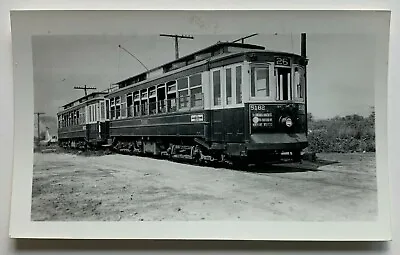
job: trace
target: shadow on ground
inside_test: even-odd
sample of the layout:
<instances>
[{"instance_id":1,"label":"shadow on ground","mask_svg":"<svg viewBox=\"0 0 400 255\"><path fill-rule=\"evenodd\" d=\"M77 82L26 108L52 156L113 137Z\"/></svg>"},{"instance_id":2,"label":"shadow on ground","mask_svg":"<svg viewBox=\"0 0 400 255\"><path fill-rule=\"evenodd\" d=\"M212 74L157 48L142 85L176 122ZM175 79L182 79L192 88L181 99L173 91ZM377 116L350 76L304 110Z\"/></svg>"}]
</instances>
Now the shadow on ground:
<instances>
[{"instance_id":1,"label":"shadow on ground","mask_svg":"<svg viewBox=\"0 0 400 255\"><path fill-rule=\"evenodd\" d=\"M250 166L246 169L242 169L242 171L250 172L255 173L284 173L307 172L314 172L323 171L319 169L320 167L335 164L340 163L339 161L335 161L318 159L315 161L310 161L304 160L300 163L291 163L293 162L287 163L266 164L264 165Z\"/></svg>"}]
</instances>

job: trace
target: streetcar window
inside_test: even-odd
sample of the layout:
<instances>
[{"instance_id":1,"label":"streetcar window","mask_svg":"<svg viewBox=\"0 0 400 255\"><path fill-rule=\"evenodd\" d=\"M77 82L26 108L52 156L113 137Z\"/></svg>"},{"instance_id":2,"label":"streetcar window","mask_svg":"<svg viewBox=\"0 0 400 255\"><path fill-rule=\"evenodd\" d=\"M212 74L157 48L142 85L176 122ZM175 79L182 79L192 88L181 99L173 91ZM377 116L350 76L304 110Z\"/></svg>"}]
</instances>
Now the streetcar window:
<instances>
[{"instance_id":1,"label":"streetcar window","mask_svg":"<svg viewBox=\"0 0 400 255\"><path fill-rule=\"evenodd\" d=\"M276 69L277 81L277 100L291 100L293 96L292 89L291 73L291 69L289 68L278 68Z\"/></svg>"},{"instance_id":2,"label":"streetcar window","mask_svg":"<svg viewBox=\"0 0 400 255\"><path fill-rule=\"evenodd\" d=\"M178 94L179 98L179 109L187 108L189 105L189 94L188 89L180 91L179 92Z\"/></svg>"},{"instance_id":3,"label":"streetcar window","mask_svg":"<svg viewBox=\"0 0 400 255\"><path fill-rule=\"evenodd\" d=\"M115 110L116 114L115 112L115 117L116 119L120 119L121 117L121 105L119 104L115 106Z\"/></svg>"},{"instance_id":4,"label":"streetcar window","mask_svg":"<svg viewBox=\"0 0 400 255\"><path fill-rule=\"evenodd\" d=\"M201 74L196 74L191 76L190 75L189 81L190 79L190 86L191 88L194 87L198 86L202 84L202 79Z\"/></svg>"},{"instance_id":5,"label":"streetcar window","mask_svg":"<svg viewBox=\"0 0 400 255\"><path fill-rule=\"evenodd\" d=\"M187 89L188 87L188 79L186 78L182 78L177 81L178 85L178 90Z\"/></svg>"},{"instance_id":6,"label":"streetcar window","mask_svg":"<svg viewBox=\"0 0 400 255\"><path fill-rule=\"evenodd\" d=\"M140 116L140 103L139 101L135 101L134 104L134 116Z\"/></svg>"},{"instance_id":7,"label":"streetcar window","mask_svg":"<svg viewBox=\"0 0 400 255\"><path fill-rule=\"evenodd\" d=\"M228 68L224 71L226 71L226 103L227 105L231 105L233 103L232 100L232 72L231 68Z\"/></svg>"},{"instance_id":8,"label":"streetcar window","mask_svg":"<svg viewBox=\"0 0 400 255\"><path fill-rule=\"evenodd\" d=\"M269 68L265 67L261 68L252 68L251 85L251 97L268 97L270 96L269 83Z\"/></svg>"},{"instance_id":9,"label":"streetcar window","mask_svg":"<svg viewBox=\"0 0 400 255\"><path fill-rule=\"evenodd\" d=\"M115 98L115 118L118 119L120 118L121 114L121 108L120 101L121 103L120 98L119 96Z\"/></svg>"},{"instance_id":10,"label":"streetcar window","mask_svg":"<svg viewBox=\"0 0 400 255\"><path fill-rule=\"evenodd\" d=\"M177 81L178 89L178 104L179 109L181 109L189 107L189 95L188 82L188 78L186 77L184 78L182 78Z\"/></svg>"},{"instance_id":11,"label":"streetcar window","mask_svg":"<svg viewBox=\"0 0 400 255\"><path fill-rule=\"evenodd\" d=\"M148 115L148 104L147 100L142 100L140 107L141 105L141 115Z\"/></svg>"},{"instance_id":12,"label":"streetcar window","mask_svg":"<svg viewBox=\"0 0 400 255\"><path fill-rule=\"evenodd\" d=\"M98 119L98 107L97 103L93 105L94 109L94 121L97 121Z\"/></svg>"},{"instance_id":13,"label":"streetcar window","mask_svg":"<svg viewBox=\"0 0 400 255\"><path fill-rule=\"evenodd\" d=\"M294 97L295 99L300 101L304 101L304 93L305 81L304 70L305 69L296 67L294 70Z\"/></svg>"},{"instance_id":14,"label":"streetcar window","mask_svg":"<svg viewBox=\"0 0 400 255\"><path fill-rule=\"evenodd\" d=\"M213 103L215 106L220 105L221 105L221 80L220 71L218 70L213 72Z\"/></svg>"},{"instance_id":15,"label":"streetcar window","mask_svg":"<svg viewBox=\"0 0 400 255\"><path fill-rule=\"evenodd\" d=\"M158 108L158 113L165 113L166 111L166 103L165 101L166 97L166 93L165 86L163 85L159 85L157 91L157 96L158 104L157 102Z\"/></svg>"},{"instance_id":16,"label":"streetcar window","mask_svg":"<svg viewBox=\"0 0 400 255\"><path fill-rule=\"evenodd\" d=\"M199 87L191 89L191 107L202 107L203 105L202 87Z\"/></svg>"},{"instance_id":17,"label":"streetcar window","mask_svg":"<svg viewBox=\"0 0 400 255\"><path fill-rule=\"evenodd\" d=\"M135 92L134 93L134 99L135 101L140 99L139 94L139 92L137 91Z\"/></svg>"},{"instance_id":18,"label":"streetcar window","mask_svg":"<svg viewBox=\"0 0 400 255\"><path fill-rule=\"evenodd\" d=\"M156 97L153 97L149 99L149 114L152 115L157 113L157 106Z\"/></svg>"},{"instance_id":19,"label":"streetcar window","mask_svg":"<svg viewBox=\"0 0 400 255\"><path fill-rule=\"evenodd\" d=\"M101 121L105 119L105 102L103 101L101 102L100 103L100 119Z\"/></svg>"},{"instance_id":20,"label":"streetcar window","mask_svg":"<svg viewBox=\"0 0 400 255\"><path fill-rule=\"evenodd\" d=\"M168 112L172 112L176 111L176 93L170 93L168 94L167 95L167 110Z\"/></svg>"},{"instance_id":21,"label":"streetcar window","mask_svg":"<svg viewBox=\"0 0 400 255\"><path fill-rule=\"evenodd\" d=\"M81 125L85 123L85 115L84 108L81 108L79 111L79 116L80 116L79 120L79 124Z\"/></svg>"},{"instance_id":22,"label":"streetcar window","mask_svg":"<svg viewBox=\"0 0 400 255\"><path fill-rule=\"evenodd\" d=\"M91 116L90 121L93 122L94 120L94 109L93 105L90 105L91 112Z\"/></svg>"},{"instance_id":23,"label":"streetcar window","mask_svg":"<svg viewBox=\"0 0 400 255\"><path fill-rule=\"evenodd\" d=\"M115 119L115 106L113 105L110 107L111 111L110 109L111 115L111 119Z\"/></svg>"},{"instance_id":24,"label":"streetcar window","mask_svg":"<svg viewBox=\"0 0 400 255\"><path fill-rule=\"evenodd\" d=\"M147 89L145 89L141 91L141 99L147 99Z\"/></svg>"},{"instance_id":25,"label":"streetcar window","mask_svg":"<svg viewBox=\"0 0 400 255\"><path fill-rule=\"evenodd\" d=\"M108 120L110 118L109 109L109 100L106 100L106 119Z\"/></svg>"},{"instance_id":26,"label":"streetcar window","mask_svg":"<svg viewBox=\"0 0 400 255\"><path fill-rule=\"evenodd\" d=\"M170 93L171 93L176 91L176 81L170 81L172 82L168 82L167 85L167 92Z\"/></svg>"},{"instance_id":27,"label":"streetcar window","mask_svg":"<svg viewBox=\"0 0 400 255\"><path fill-rule=\"evenodd\" d=\"M237 66L236 69L236 102L237 104L242 103L242 68L241 66Z\"/></svg>"},{"instance_id":28,"label":"streetcar window","mask_svg":"<svg viewBox=\"0 0 400 255\"><path fill-rule=\"evenodd\" d=\"M155 114L157 113L157 109L156 102L157 104L156 91L156 86L149 88L149 113L150 115Z\"/></svg>"},{"instance_id":29,"label":"streetcar window","mask_svg":"<svg viewBox=\"0 0 400 255\"><path fill-rule=\"evenodd\" d=\"M149 97L155 97L156 95L156 89L157 88L153 87L149 89Z\"/></svg>"},{"instance_id":30,"label":"streetcar window","mask_svg":"<svg viewBox=\"0 0 400 255\"><path fill-rule=\"evenodd\" d=\"M111 119L115 119L115 98L111 98L110 101L110 115Z\"/></svg>"},{"instance_id":31,"label":"streetcar window","mask_svg":"<svg viewBox=\"0 0 400 255\"><path fill-rule=\"evenodd\" d=\"M197 74L190 76L189 80L190 92L190 106L193 107L201 107L203 106L202 87L202 77L200 72L199 74Z\"/></svg>"},{"instance_id":32,"label":"streetcar window","mask_svg":"<svg viewBox=\"0 0 400 255\"><path fill-rule=\"evenodd\" d=\"M90 104L88 107L89 122L92 122L92 108Z\"/></svg>"},{"instance_id":33,"label":"streetcar window","mask_svg":"<svg viewBox=\"0 0 400 255\"><path fill-rule=\"evenodd\" d=\"M94 121L95 119L96 112L94 111L96 110L94 105L89 106L91 107L91 111L92 115L91 117L91 121Z\"/></svg>"},{"instance_id":34,"label":"streetcar window","mask_svg":"<svg viewBox=\"0 0 400 255\"><path fill-rule=\"evenodd\" d=\"M127 117L132 117L133 115L133 98L132 93L129 93L127 96Z\"/></svg>"},{"instance_id":35,"label":"streetcar window","mask_svg":"<svg viewBox=\"0 0 400 255\"><path fill-rule=\"evenodd\" d=\"M99 116L98 112L99 114L99 108L98 103L95 103L93 107L94 107L95 111L93 112L95 112L94 117L94 121L98 121Z\"/></svg>"},{"instance_id":36,"label":"streetcar window","mask_svg":"<svg viewBox=\"0 0 400 255\"><path fill-rule=\"evenodd\" d=\"M121 118L126 118L127 114L127 108L126 95L122 95L121 100L121 107L120 105L121 111Z\"/></svg>"}]
</instances>

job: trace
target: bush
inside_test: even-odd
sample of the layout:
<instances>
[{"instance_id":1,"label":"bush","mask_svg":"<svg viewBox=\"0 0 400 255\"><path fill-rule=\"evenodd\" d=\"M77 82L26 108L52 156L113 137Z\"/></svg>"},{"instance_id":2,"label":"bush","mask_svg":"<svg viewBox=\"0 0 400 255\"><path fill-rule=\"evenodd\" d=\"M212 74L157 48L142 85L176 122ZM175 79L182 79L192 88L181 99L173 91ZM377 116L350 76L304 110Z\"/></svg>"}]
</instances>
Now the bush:
<instances>
[{"instance_id":1,"label":"bush","mask_svg":"<svg viewBox=\"0 0 400 255\"><path fill-rule=\"evenodd\" d=\"M338 152L342 153L353 152L375 152L375 127L374 123L375 119L375 113L373 112L369 117L365 117L357 115L350 115L343 117L337 117L330 119L314 120L310 115L308 119L309 133L308 137L309 141L309 150L316 152Z\"/></svg>"}]
</instances>

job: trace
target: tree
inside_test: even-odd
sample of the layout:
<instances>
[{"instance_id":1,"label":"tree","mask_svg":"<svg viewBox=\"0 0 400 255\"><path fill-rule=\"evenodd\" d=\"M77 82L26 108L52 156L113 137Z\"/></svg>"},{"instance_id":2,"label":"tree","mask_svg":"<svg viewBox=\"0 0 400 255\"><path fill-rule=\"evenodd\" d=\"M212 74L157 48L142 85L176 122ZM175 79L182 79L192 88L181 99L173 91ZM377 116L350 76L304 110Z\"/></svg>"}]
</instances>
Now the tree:
<instances>
[{"instance_id":1,"label":"tree","mask_svg":"<svg viewBox=\"0 0 400 255\"><path fill-rule=\"evenodd\" d=\"M375 108L373 105L371 108L371 112L369 116L370 119L375 120Z\"/></svg>"},{"instance_id":2,"label":"tree","mask_svg":"<svg viewBox=\"0 0 400 255\"><path fill-rule=\"evenodd\" d=\"M313 117L312 113L307 113L307 121L310 122L314 121L314 115Z\"/></svg>"}]
</instances>

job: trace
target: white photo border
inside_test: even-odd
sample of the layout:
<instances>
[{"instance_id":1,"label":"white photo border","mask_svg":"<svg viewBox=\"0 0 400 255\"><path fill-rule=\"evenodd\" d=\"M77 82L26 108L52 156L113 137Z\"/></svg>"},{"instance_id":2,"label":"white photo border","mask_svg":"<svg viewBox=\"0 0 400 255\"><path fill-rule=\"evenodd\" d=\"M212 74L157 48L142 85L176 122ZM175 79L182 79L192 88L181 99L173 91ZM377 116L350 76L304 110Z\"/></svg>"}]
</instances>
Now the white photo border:
<instances>
[{"instance_id":1,"label":"white photo border","mask_svg":"<svg viewBox=\"0 0 400 255\"><path fill-rule=\"evenodd\" d=\"M260 240L325 241L386 241L391 239L390 222L390 195L388 162L387 111L389 33L390 11L385 10L373 11L347 11L343 10L309 11L242 10L232 11L114 11L32 11L11 11L14 90L14 149L12 198L9 235L13 238L108 239L185 239L208 240ZM31 222L31 205L33 154L33 92L34 94L31 35L44 35L50 33L54 35L101 35L105 34L126 35L169 33L216 34L222 32L226 34L238 34L249 31L249 27L255 22L259 22L260 18L265 19L265 30L255 32L266 33L298 33L367 33L376 35L375 83L376 130L378 205L378 216L376 221L370 222L302 222L286 221L282 222L250 221L235 222L223 221L174 222ZM195 14L203 24L181 21ZM233 27L231 20L233 16L236 20ZM218 19L218 27L212 24ZM241 15L232 13L241 11Z\"/></svg>"}]
</instances>

